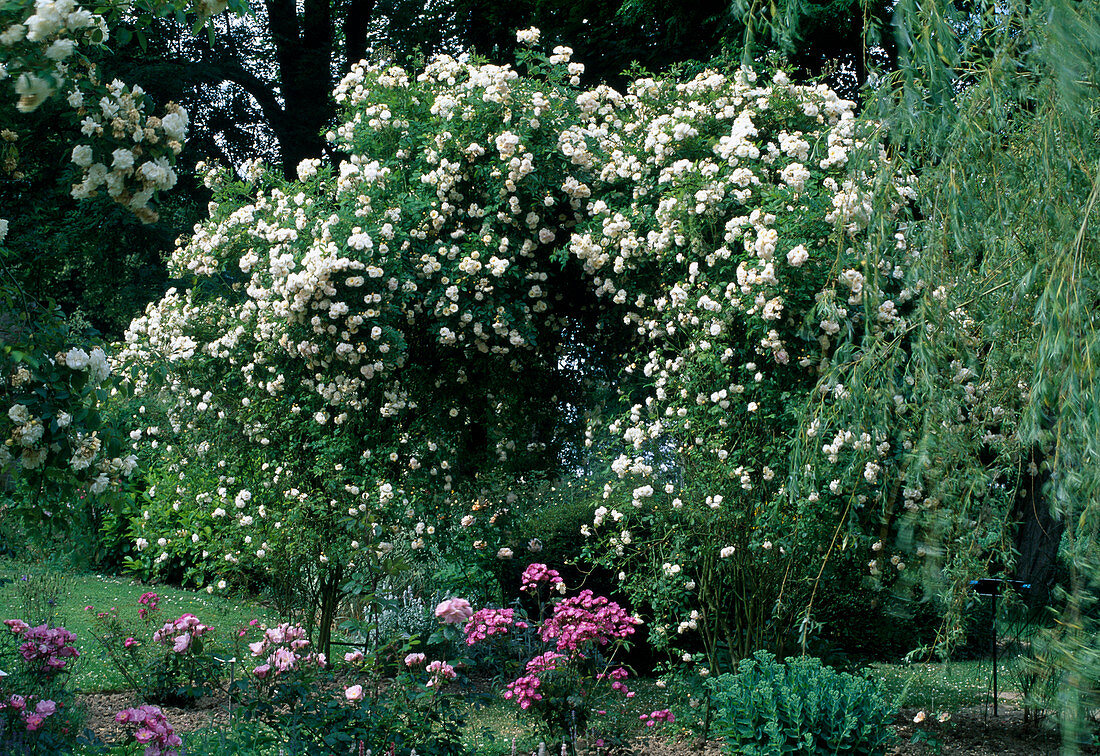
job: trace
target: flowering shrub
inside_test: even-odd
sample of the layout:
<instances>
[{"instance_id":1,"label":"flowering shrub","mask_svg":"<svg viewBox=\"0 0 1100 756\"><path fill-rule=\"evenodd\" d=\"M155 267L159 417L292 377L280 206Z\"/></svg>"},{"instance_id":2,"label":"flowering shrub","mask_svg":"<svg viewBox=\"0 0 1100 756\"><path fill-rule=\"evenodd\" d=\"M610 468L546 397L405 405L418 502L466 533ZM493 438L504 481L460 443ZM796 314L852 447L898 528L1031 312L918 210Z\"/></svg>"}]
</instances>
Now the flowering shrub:
<instances>
[{"instance_id":1,"label":"flowering shrub","mask_svg":"<svg viewBox=\"0 0 1100 756\"><path fill-rule=\"evenodd\" d=\"M43 676L52 676L65 671L69 661L79 657L79 652L73 644L77 638L65 628L55 628L42 625L33 628L17 618L3 621L20 640L19 652L31 673Z\"/></svg>"},{"instance_id":2,"label":"flowering shrub","mask_svg":"<svg viewBox=\"0 0 1100 756\"><path fill-rule=\"evenodd\" d=\"M144 620L149 616L156 612L159 596L154 592L145 592L139 599L139 605L138 614L140 619Z\"/></svg>"},{"instance_id":3,"label":"flowering shrub","mask_svg":"<svg viewBox=\"0 0 1100 756\"><path fill-rule=\"evenodd\" d=\"M302 626L284 623L276 627L265 630L262 639L248 645L253 657L264 659L263 663L251 670L258 679L266 679L270 673L276 678L286 673L297 670L303 665L324 668L326 664L325 656L311 651L305 654L300 653L311 645Z\"/></svg>"},{"instance_id":4,"label":"flowering shrub","mask_svg":"<svg viewBox=\"0 0 1100 756\"><path fill-rule=\"evenodd\" d=\"M547 565L540 563L530 563L521 576L521 591L535 593L540 589L542 584L546 584L549 590L564 594L566 590L565 583L558 571L547 567Z\"/></svg>"},{"instance_id":5,"label":"flowering shrub","mask_svg":"<svg viewBox=\"0 0 1100 756\"><path fill-rule=\"evenodd\" d=\"M116 607L97 613L92 606L84 607L90 614L93 636L114 666L147 701L160 704L189 705L213 691L217 675L214 659L208 645L213 630L188 613L162 624L157 622L159 596L147 591L139 598L136 623L130 613L121 613Z\"/></svg>"},{"instance_id":6,"label":"flowering shrub","mask_svg":"<svg viewBox=\"0 0 1100 756\"><path fill-rule=\"evenodd\" d=\"M153 635L153 642L165 645L171 645L173 653L182 654L199 644L197 640L212 629L202 623L193 614L187 613L176 620L168 622ZM139 613L144 619L144 609L139 609Z\"/></svg>"},{"instance_id":7,"label":"flowering shrub","mask_svg":"<svg viewBox=\"0 0 1100 756\"><path fill-rule=\"evenodd\" d=\"M333 93L344 111L328 139L349 158L332 168L304 160L294 182L255 164L238 176L212 170L206 178L217 194L210 218L173 252L170 267L194 286L170 291L130 325L123 359L134 368L136 394L167 409L155 422L140 415L139 451L160 457L152 503L132 525L146 575L181 568L212 582L307 572L307 582L338 591L348 576L386 569L399 547L420 551L443 533L475 533L523 505L515 490L482 482L555 469L586 440L593 469L609 463L611 476L587 534L589 555L614 571L637 606L653 611L652 641L676 659L699 652L735 659L757 646L789 643L839 512L846 511L852 549L867 546L876 507L886 505L887 467L899 439L799 419L818 382L818 368L860 332L901 336L918 290L904 280L909 251L902 221L915 181L887 159L878 125L855 120L853 106L827 88L792 85L781 73L765 84L752 71L705 72L689 81L640 78L622 92L603 86L585 92L572 83L583 67L565 47L548 56L529 50L527 77L510 68L440 55L420 71L363 63L355 65ZM789 450L798 434L821 438L825 446L812 489L787 486L795 471ZM472 548L505 563L523 544L473 537Z\"/></svg>"},{"instance_id":8,"label":"flowering shrub","mask_svg":"<svg viewBox=\"0 0 1100 756\"><path fill-rule=\"evenodd\" d=\"M203 639L212 629L199 621L197 617L188 613L173 621L166 622L162 627L153 633L152 641L165 649L159 654L152 657L147 668L149 682L146 695L152 702L185 704L192 703L212 691L216 678L213 656L206 647ZM129 637L123 644L131 643Z\"/></svg>"},{"instance_id":9,"label":"flowering shrub","mask_svg":"<svg viewBox=\"0 0 1100 756\"><path fill-rule=\"evenodd\" d=\"M57 704L53 700L47 699L37 700L29 699L17 694L11 694L6 701L0 699L0 710L7 710L11 712L16 712L24 723L28 732L37 731L47 719L57 713Z\"/></svg>"},{"instance_id":10,"label":"flowering shrub","mask_svg":"<svg viewBox=\"0 0 1100 756\"><path fill-rule=\"evenodd\" d=\"M524 666L524 674L505 685L502 695L525 711L534 711L553 735L574 738L585 732L594 713L607 714L609 695L618 696L620 702L635 697L625 682L630 673L614 657L626 646L640 621L605 597L583 590L575 597L554 599L549 615L536 625L538 639L554 646L530 658ZM475 613L466 627L467 643L473 645L514 628L521 631L529 626L525 621L515 619L515 610L485 608ZM532 564L524 571L524 583L528 588L544 581L550 586L563 585L557 573L543 564Z\"/></svg>"},{"instance_id":11,"label":"flowering shrub","mask_svg":"<svg viewBox=\"0 0 1100 756\"><path fill-rule=\"evenodd\" d=\"M493 608L483 608L474 613L466 624L465 631L467 645L472 645L481 642L494 635L507 633L511 627L522 630L528 627L526 622L515 619L515 610L510 608L497 609Z\"/></svg>"},{"instance_id":12,"label":"flowering shrub","mask_svg":"<svg viewBox=\"0 0 1100 756\"><path fill-rule=\"evenodd\" d=\"M375 753L438 755L465 753L460 743L462 715L453 705L447 684L458 677L454 666L440 659L429 662L423 653L409 652L410 642L403 645L404 663L394 676L388 666L389 655L378 650L346 652L344 660L358 681L349 685L341 674L340 685L321 656L308 651L310 645L301 626L286 624L262 630L260 637L247 645L254 659L264 661L233 687L232 695L243 718L261 722L274 729L289 748L354 753L369 749ZM252 626L244 632L251 638Z\"/></svg>"},{"instance_id":13,"label":"flowering shrub","mask_svg":"<svg viewBox=\"0 0 1100 756\"><path fill-rule=\"evenodd\" d=\"M144 756L178 756L182 741L158 707L149 705L143 705L135 708L125 709L116 714L115 721L136 728L133 735L136 742L145 746Z\"/></svg>"},{"instance_id":14,"label":"flowering shrub","mask_svg":"<svg viewBox=\"0 0 1100 756\"><path fill-rule=\"evenodd\" d=\"M80 655L74 645L76 637L64 628L55 628L45 625L31 627L17 618L3 621L11 632L4 632L0 638L0 664L7 672L0 677L0 753L58 753L70 750L80 727L80 719L72 706L73 696L66 688L71 662Z\"/></svg>"}]
</instances>

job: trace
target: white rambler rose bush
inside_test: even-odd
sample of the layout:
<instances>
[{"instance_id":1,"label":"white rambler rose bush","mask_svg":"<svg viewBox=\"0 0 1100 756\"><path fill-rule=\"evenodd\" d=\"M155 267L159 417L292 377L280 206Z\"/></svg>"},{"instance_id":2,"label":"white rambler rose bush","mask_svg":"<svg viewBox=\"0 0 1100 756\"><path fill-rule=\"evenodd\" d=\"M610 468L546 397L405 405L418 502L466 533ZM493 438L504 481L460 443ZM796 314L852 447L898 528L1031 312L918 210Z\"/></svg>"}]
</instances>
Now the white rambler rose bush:
<instances>
[{"instance_id":1,"label":"white rambler rose bush","mask_svg":"<svg viewBox=\"0 0 1100 756\"><path fill-rule=\"evenodd\" d=\"M146 570L181 570L199 583L213 574L279 573L290 560L306 560L327 575L388 559L394 543L422 549L465 496L458 492L488 466L525 471L558 467L560 448L580 427L567 409L579 392L577 369L558 358L597 312L580 267L552 257L581 217L561 188L573 170L558 149L558 134L577 116L571 93L556 83L521 79L509 68L438 58L419 77L396 67L358 64L335 91L347 114L331 137L350 158L333 169L308 160L298 167L299 183L288 183L257 165L246 166L247 185L213 172L207 180L220 191L211 216L171 258L172 272L195 283L184 291L172 291L129 328L124 359L138 368L137 391L170 408L164 418L135 418L158 432L137 442L162 461L154 505L134 526L134 537L153 544L156 534L173 533L168 548L141 552ZM242 508L226 505L241 486L253 494ZM153 365L168 367L164 385L150 380Z\"/></svg>"},{"instance_id":2,"label":"white rambler rose bush","mask_svg":"<svg viewBox=\"0 0 1100 756\"><path fill-rule=\"evenodd\" d=\"M789 450L823 363L860 332L904 333L906 238L897 218L914 192L913 179L892 167L869 125L855 119L851 104L824 87L756 83L752 74L705 73L688 82L639 79L624 94L604 86L585 92L566 83L580 74L565 47L549 58L546 78L522 77L509 68L438 56L419 75L390 65L356 64L334 92L345 113L328 137L347 158L333 169L305 160L293 184L255 164L245 168L246 184L212 171L207 181L219 191L210 216L172 255L172 273L193 283L153 304L128 330L125 360L138 369L137 393L160 394L169 413L157 423L175 450L156 452L165 462L152 507L133 529L144 544L172 532L167 549L143 551L148 570L188 566L198 575L274 573L305 556L322 571L353 569L386 558L396 541L420 549L438 524L449 527L506 511L462 493L488 467L518 473L552 467L577 408L587 409L584 392L569 384L604 354L620 367L626 412L589 429L590 442L612 456L615 478L590 529L592 551L618 570L638 603L653 606L656 644L716 645L744 632L750 613L771 612L793 563L799 591L824 527L857 495L877 506L886 475L846 477L825 497L813 490L800 505L784 486L792 472ZM883 438L838 447L872 462L890 455ZM167 381L150 380L153 365L167 366Z\"/></svg>"}]
</instances>

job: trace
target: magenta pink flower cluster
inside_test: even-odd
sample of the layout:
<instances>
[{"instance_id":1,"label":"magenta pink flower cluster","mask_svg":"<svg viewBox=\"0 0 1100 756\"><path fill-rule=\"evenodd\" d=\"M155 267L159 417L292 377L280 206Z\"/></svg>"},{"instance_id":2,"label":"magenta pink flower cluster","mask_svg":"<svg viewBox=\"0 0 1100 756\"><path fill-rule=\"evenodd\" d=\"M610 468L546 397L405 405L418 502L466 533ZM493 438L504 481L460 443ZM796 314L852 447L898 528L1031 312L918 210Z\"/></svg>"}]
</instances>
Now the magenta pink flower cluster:
<instances>
[{"instance_id":1,"label":"magenta pink flower cluster","mask_svg":"<svg viewBox=\"0 0 1100 756\"><path fill-rule=\"evenodd\" d=\"M194 640L206 634L211 628L201 623L195 615L186 612L176 620L167 622L162 628L154 633L153 638L154 642L165 645L172 644L172 650L176 653L184 653L190 648Z\"/></svg>"},{"instance_id":2,"label":"magenta pink flower cluster","mask_svg":"<svg viewBox=\"0 0 1100 756\"><path fill-rule=\"evenodd\" d=\"M544 699L540 691L545 673L558 669L560 665L593 659L592 646L602 646L626 639L633 634L640 620L628 614L620 605L601 596L596 596L589 590L583 590L577 596L556 602L552 616L542 622L539 635L544 642L554 642L555 648L531 659L526 665L525 674L509 684L503 694L505 699L513 700L524 710ZM527 623L516 620L512 609L487 609L477 611L466 626L467 644L472 645L495 634L507 632L513 625L518 628L527 627ZM523 573L522 591L534 590L544 582L553 588L565 588L559 573L543 564L533 563ZM610 680L611 689L631 699L634 695L623 682L630 673L621 666L613 670L596 674L596 682Z\"/></svg>"},{"instance_id":3,"label":"magenta pink flower cluster","mask_svg":"<svg viewBox=\"0 0 1100 756\"><path fill-rule=\"evenodd\" d=\"M467 645L471 645L484 640L493 635L507 633L510 627L514 626L518 629L524 629L528 627L527 623L522 621L515 621L515 609L500 609L484 608L474 613L465 627Z\"/></svg>"},{"instance_id":4,"label":"magenta pink flower cluster","mask_svg":"<svg viewBox=\"0 0 1100 756\"><path fill-rule=\"evenodd\" d=\"M521 581L521 591L528 592L535 592L541 583L548 583L552 590L557 590L560 594L565 592L565 584L558 571L550 568L546 565L541 563L531 563L524 571Z\"/></svg>"},{"instance_id":5,"label":"magenta pink flower cluster","mask_svg":"<svg viewBox=\"0 0 1100 756\"><path fill-rule=\"evenodd\" d=\"M151 613L156 611L159 597L155 592L145 592L140 598L138 603L142 605L138 610L139 618L143 620Z\"/></svg>"},{"instance_id":6,"label":"magenta pink flower cluster","mask_svg":"<svg viewBox=\"0 0 1100 756\"><path fill-rule=\"evenodd\" d=\"M529 708L536 702L542 700L543 696L538 690L541 685L540 674L557 668L557 661L566 657L550 650L528 661L526 668L526 674L509 684L503 693L503 697L507 700L514 700L520 708L525 710Z\"/></svg>"},{"instance_id":7,"label":"magenta pink flower cluster","mask_svg":"<svg viewBox=\"0 0 1100 756\"><path fill-rule=\"evenodd\" d=\"M621 666L606 673L601 673L597 675L597 680L601 680L608 679L612 680L610 687L611 689L621 693L628 698L633 698L635 694L628 689L627 685L623 682L629 675L629 671Z\"/></svg>"},{"instance_id":8,"label":"magenta pink flower cluster","mask_svg":"<svg viewBox=\"0 0 1100 756\"><path fill-rule=\"evenodd\" d=\"M594 642L606 646L611 640L624 639L635 632L634 627L641 621L625 612L618 604L602 596L595 596L592 591L586 589L576 596L562 601L555 606L553 615L541 627L541 636L544 641L556 640L556 646L559 651L577 651L583 644Z\"/></svg>"},{"instance_id":9,"label":"magenta pink flower cluster","mask_svg":"<svg viewBox=\"0 0 1100 756\"><path fill-rule=\"evenodd\" d=\"M144 705L120 711L115 715L115 722L138 726L134 736L137 742L146 746L143 756L178 756L177 748L182 744L181 738L177 736L158 706Z\"/></svg>"},{"instance_id":10,"label":"magenta pink flower cluster","mask_svg":"<svg viewBox=\"0 0 1100 756\"><path fill-rule=\"evenodd\" d=\"M51 628L44 624L33 628L21 620L9 619L4 622L15 634L21 635L24 641L20 647L20 653L30 665L37 667L37 671L50 674L62 671L70 660L79 656L79 651L72 645L77 638L65 628Z\"/></svg>"},{"instance_id":11,"label":"magenta pink flower cluster","mask_svg":"<svg viewBox=\"0 0 1100 756\"><path fill-rule=\"evenodd\" d=\"M273 670L276 676L298 669L303 661L324 668L327 662L324 654L302 653L310 644L302 627L284 622L277 627L266 629L261 640L248 645L254 657L266 657L265 662L253 669L253 673L260 679L266 678Z\"/></svg>"},{"instance_id":12,"label":"magenta pink flower cluster","mask_svg":"<svg viewBox=\"0 0 1100 756\"><path fill-rule=\"evenodd\" d=\"M53 700L47 699L38 700L32 707L33 696L26 698L20 695L12 695L5 701L0 701L0 710L8 709L18 713L25 725L27 731L35 731L39 729L46 719L57 712L58 706Z\"/></svg>"},{"instance_id":13,"label":"magenta pink flower cluster","mask_svg":"<svg viewBox=\"0 0 1100 756\"><path fill-rule=\"evenodd\" d=\"M638 718L648 727L653 727L659 722L666 722L670 723L675 722L675 716L671 713L669 709L663 709L654 711L649 714L643 714Z\"/></svg>"}]
</instances>

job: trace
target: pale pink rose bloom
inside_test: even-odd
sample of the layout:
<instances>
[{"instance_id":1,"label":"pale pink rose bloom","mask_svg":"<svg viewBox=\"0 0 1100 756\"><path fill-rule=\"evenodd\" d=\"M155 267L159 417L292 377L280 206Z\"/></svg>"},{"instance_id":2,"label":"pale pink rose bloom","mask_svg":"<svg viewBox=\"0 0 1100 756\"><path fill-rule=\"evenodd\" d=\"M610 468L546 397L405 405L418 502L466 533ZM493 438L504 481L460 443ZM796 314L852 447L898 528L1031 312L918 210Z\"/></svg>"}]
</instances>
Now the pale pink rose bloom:
<instances>
[{"instance_id":1,"label":"pale pink rose bloom","mask_svg":"<svg viewBox=\"0 0 1100 756\"><path fill-rule=\"evenodd\" d=\"M359 701L363 699L363 690L361 685L353 685L345 690L345 697L350 701Z\"/></svg>"},{"instance_id":2,"label":"pale pink rose bloom","mask_svg":"<svg viewBox=\"0 0 1100 756\"><path fill-rule=\"evenodd\" d=\"M293 652L285 648L280 648L275 651L273 660L276 670L281 673L294 668L297 664L298 658Z\"/></svg>"},{"instance_id":3,"label":"pale pink rose bloom","mask_svg":"<svg viewBox=\"0 0 1100 756\"><path fill-rule=\"evenodd\" d=\"M422 653L411 653L405 657L404 662L407 667L413 667L423 663L426 659L426 655Z\"/></svg>"},{"instance_id":4,"label":"pale pink rose bloom","mask_svg":"<svg viewBox=\"0 0 1100 756\"><path fill-rule=\"evenodd\" d=\"M264 679L270 671L271 667L269 664L263 664L254 668L253 672L257 678Z\"/></svg>"},{"instance_id":5,"label":"pale pink rose bloom","mask_svg":"<svg viewBox=\"0 0 1100 756\"><path fill-rule=\"evenodd\" d=\"M435 614L440 619L446 624L457 624L469 620L473 613L472 607L468 600L461 598L451 598L442 602L436 607Z\"/></svg>"},{"instance_id":6,"label":"pale pink rose bloom","mask_svg":"<svg viewBox=\"0 0 1100 756\"><path fill-rule=\"evenodd\" d=\"M190 634L185 633L175 638L173 646L173 651L177 653L182 653L188 649L191 643L192 637Z\"/></svg>"},{"instance_id":7,"label":"pale pink rose bloom","mask_svg":"<svg viewBox=\"0 0 1100 756\"><path fill-rule=\"evenodd\" d=\"M361 651L357 650L355 651L349 652L344 655L345 662L354 663L364 660L364 655Z\"/></svg>"}]
</instances>

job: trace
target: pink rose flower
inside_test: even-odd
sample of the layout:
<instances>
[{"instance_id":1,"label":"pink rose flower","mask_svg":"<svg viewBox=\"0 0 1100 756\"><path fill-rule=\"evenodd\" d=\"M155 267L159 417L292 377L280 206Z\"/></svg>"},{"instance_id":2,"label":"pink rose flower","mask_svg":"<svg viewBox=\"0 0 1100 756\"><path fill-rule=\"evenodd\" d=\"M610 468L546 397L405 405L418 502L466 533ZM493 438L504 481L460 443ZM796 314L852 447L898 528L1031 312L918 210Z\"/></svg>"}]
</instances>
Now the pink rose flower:
<instances>
[{"instance_id":1,"label":"pink rose flower","mask_svg":"<svg viewBox=\"0 0 1100 756\"><path fill-rule=\"evenodd\" d=\"M451 598L442 602L436 607L435 614L440 619L446 624L455 624L466 622L473 614L473 608L468 600L461 598Z\"/></svg>"},{"instance_id":2,"label":"pink rose flower","mask_svg":"<svg viewBox=\"0 0 1100 756\"><path fill-rule=\"evenodd\" d=\"M29 625L21 620L17 619L4 620L4 624L10 628L14 634L21 634L29 628Z\"/></svg>"},{"instance_id":3,"label":"pink rose flower","mask_svg":"<svg viewBox=\"0 0 1100 756\"><path fill-rule=\"evenodd\" d=\"M364 655L361 651L357 650L355 651L349 652L344 655L345 661L349 663L356 663L364 659Z\"/></svg>"},{"instance_id":4,"label":"pink rose flower","mask_svg":"<svg viewBox=\"0 0 1100 756\"><path fill-rule=\"evenodd\" d=\"M426 661L426 655L422 653L411 653L404 658L404 662L407 667L414 667Z\"/></svg>"},{"instance_id":5,"label":"pink rose flower","mask_svg":"<svg viewBox=\"0 0 1100 756\"><path fill-rule=\"evenodd\" d=\"M182 653L188 649L191 643L192 637L190 634L184 633L175 638L173 646L173 651L176 653Z\"/></svg>"},{"instance_id":6,"label":"pink rose flower","mask_svg":"<svg viewBox=\"0 0 1100 756\"><path fill-rule=\"evenodd\" d=\"M350 701L358 701L362 700L364 696L362 686L360 685L354 685L345 689L345 697Z\"/></svg>"}]
</instances>

